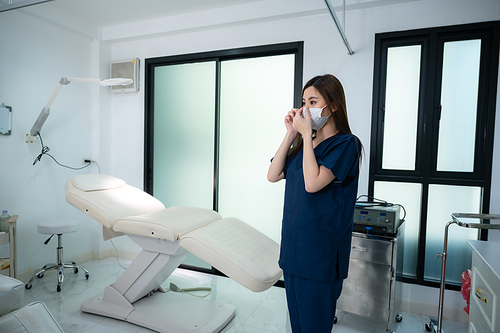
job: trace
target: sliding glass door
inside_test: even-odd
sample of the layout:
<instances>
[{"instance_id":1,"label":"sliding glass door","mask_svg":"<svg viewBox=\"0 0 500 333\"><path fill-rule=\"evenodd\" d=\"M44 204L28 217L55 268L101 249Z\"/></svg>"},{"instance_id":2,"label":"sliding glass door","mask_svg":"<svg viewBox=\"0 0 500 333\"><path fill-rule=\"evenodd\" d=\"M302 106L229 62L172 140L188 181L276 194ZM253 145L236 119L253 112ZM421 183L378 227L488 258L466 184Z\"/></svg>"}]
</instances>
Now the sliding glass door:
<instances>
[{"instance_id":1,"label":"sliding glass door","mask_svg":"<svg viewBox=\"0 0 500 333\"><path fill-rule=\"evenodd\" d=\"M279 45L214 52L204 54L146 59L146 87L145 190L152 194L167 206L194 206L216 210L224 217L236 217L244 221L279 243L280 236L284 183L272 184L267 181L267 171L269 164L285 133L283 118L292 107L300 105L300 91L302 83L302 43L290 43ZM210 265L190 255L183 264L198 269L214 271Z\"/></svg>"}]
</instances>

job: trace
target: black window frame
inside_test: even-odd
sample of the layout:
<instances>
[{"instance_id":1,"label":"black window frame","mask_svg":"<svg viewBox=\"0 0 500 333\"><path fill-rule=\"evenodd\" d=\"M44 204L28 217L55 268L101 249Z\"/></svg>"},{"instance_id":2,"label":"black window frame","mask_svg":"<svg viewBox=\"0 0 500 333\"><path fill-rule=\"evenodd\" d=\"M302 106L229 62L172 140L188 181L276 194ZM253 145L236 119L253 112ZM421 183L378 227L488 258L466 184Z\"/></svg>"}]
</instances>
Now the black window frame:
<instances>
[{"instance_id":1,"label":"black window frame","mask_svg":"<svg viewBox=\"0 0 500 333\"><path fill-rule=\"evenodd\" d=\"M500 31L500 21L486 22L394 32L376 34L375 39L372 116L372 128L371 139L368 195L373 197L375 181L382 181L416 183L422 184L420 224L416 278L403 276L403 282L439 287L439 282L424 280L424 271L428 194L429 185L435 184L483 187L482 204L482 213L488 213L490 204L495 118L498 75ZM456 40L478 39L481 38L481 61L477 115L474 166L473 172L449 172L437 171L437 157L440 109L441 87L443 47L445 42ZM387 66L387 49L392 46L403 46L421 44L421 63L415 169L414 171L382 169L382 162L385 90ZM446 289L459 290L460 286L446 283ZM481 230L480 240L487 240L487 230Z\"/></svg>"}]
</instances>

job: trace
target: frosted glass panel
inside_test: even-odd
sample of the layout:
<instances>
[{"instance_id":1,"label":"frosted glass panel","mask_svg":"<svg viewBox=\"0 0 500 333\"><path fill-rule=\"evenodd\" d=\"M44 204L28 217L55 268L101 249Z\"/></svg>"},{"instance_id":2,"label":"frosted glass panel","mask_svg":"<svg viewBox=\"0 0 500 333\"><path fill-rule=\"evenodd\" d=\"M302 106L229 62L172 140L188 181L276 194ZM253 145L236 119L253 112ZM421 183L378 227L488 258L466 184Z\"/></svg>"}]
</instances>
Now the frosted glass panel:
<instances>
[{"instance_id":1,"label":"frosted glass panel","mask_svg":"<svg viewBox=\"0 0 500 333\"><path fill-rule=\"evenodd\" d=\"M388 202L401 204L405 209L407 214L405 219L404 248L403 273L405 276L416 277L416 271L418 255L418 242L420 231L420 220L422 185L413 183L385 182L378 181L374 183L374 196L379 199L384 200ZM401 218L404 214L403 209L401 211Z\"/></svg>"},{"instance_id":2,"label":"frosted glass panel","mask_svg":"<svg viewBox=\"0 0 500 333\"><path fill-rule=\"evenodd\" d=\"M154 129L154 153L153 188L154 196L162 202L166 207L175 206L192 206L213 209L214 142L215 114L215 62L164 66L155 68ZM206 268L212 267L190 253L184 264Z\"/></svg>"},{"instance_id":3,"label":"frosted glass panel","mask_svg":"<svg viewBox=\"0 0 500 333\"><path fill-rule=\"evenodd\" d=\"M429 185L429 198L428 215L426 237L426 248L424 278L427 280L439 280L440 276L442 260L437 258L437 254L443 251L444 231L446 223L450 221L452 213L480 213L482 188L477 187L473 187L442 185ZM465 241L468 239L478 239L478 229L473 229L463 228L456 225L450 225L448 239L446 282L461 284L461 274L471 266L471 250Z\"/></svg>"},{"instance_id":4,"label":"frosted glass panel","mask_svg":"<svg viewBox=\"0 0 500 333\"><path fill-rule=\"evenodd\" d=\"M417 130L420 69L421 45L414 46L394 47L388 49L386 94L385 101L384 136L383 144L382 169L407 170L415 170L415 161Z\"/></svg>"},{"instance_id":5,"label":"frosted glass panel","mask_svg":"<svg viewBox=\"0 0 500 333\"><path fill-rule=\"evenodd\" d=\"M215 62L175 65L155 68L154 129L154 196L163 202L165 206L192 206L213 209L214 122L215 116Z\"/></svg>"},{"instance_id":6,"label":"frosted glass panel","mask_svg":"<svg viewBox=\"0 0 500 333\"><path fill-rule=\"evenodd\" d=\"M221 64L221 113L220 154L219 211L222 216L236 216L279 243L282 217L284 186L284 182L273 183L267 182L267 173L270 163L285 134L284 117L293 106L294 55L285 55L230 61L226 61Z\"/></svg>"},{"instance_id":7,"label":"frosted glass panel","mask_svg":"<svg viewBox=\"0 0 500 333\"><path fill-rule=\"evenodd\" d=\"M441 116L439 132L437 171L446 171L473 172L477 107L481 40L466 40L468 41L446 42L444 46L443 70L441 98Z\"/></svg>"}]
</instances>

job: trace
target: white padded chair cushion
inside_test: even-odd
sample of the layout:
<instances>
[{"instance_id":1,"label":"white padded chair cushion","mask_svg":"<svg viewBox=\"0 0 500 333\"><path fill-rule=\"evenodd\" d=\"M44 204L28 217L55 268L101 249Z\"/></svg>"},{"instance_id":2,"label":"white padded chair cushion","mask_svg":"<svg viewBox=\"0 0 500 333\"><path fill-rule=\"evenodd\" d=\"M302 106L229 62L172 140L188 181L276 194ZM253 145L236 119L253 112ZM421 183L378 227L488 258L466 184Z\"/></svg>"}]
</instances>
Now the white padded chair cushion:
<instances>
[{"instance_id":1,"label":"white padded chair cushion","mask_svg":"<svg viewBox=\"0 0 500 333\"><path fill-rule=\"evenodd\" d=\"M159 211L165 209L164 205L158 200L147 193L139 189L129 185L125 185L121 187L105 190L83 191L75 186L73 180L69 179L66 184L66 192L65 190L66 201L102 224L104 227L113 229L114 224L118 219L129 216L134 216Z\"/></svg>"},{"instance_id":2,"label":"white padded chair cushion","mask_svg":"<svg viewBox=\"0 0 500 333\"><path fill-rule=\"evenodd\" d=\"M38 223L38 232L44 234L63 234L75 232L77 230L80 223L79 221L72 219L50 219L52 220L43 221Z\"/></svg>"},{"instance_id":3,"label":"white padded chair cushion","mask_svg":"<svg viewBox=\"0 0 500 333\"><path fill-rule=\"evenodd\" d=\"M94 191L110 189L122 187L127 184L124 180L114 177L108 175L100 174L87 174L76 176L73 180L74 186L83 191Z\"/></svg>"},{"instance_id":4,"label":"white padded chair cushion","mask_svg":"<svg viewBox=\"0 0 500 333\"><path fill-rule=\"evenodd\" d=\"M24 286L23 282L13 278L2 275L0 275L0 316L1 316L13 310L17 309L20 305L24 298ZM1 329L0 332L4 332Z\"/></svg>"},{"instance_id":5,"label":"white padded chair cushion","mask_svg":"<svg viewBox=\"0 0 500 333\"><path fill-rule=\"evenodd\" d=\"M246 223L236 218L225 218L192 231L180 237L179 245L198 257L212 265L245 287L256 292L267 290L282 276L282 270L278 267L279 245L271 239Z\"/></svg>"},{"instance_id":6,"label":"white padded chair cushion","mask_svg":"<svg viewBox=\"0 0 500 333\"><path fill-rule=\"evenodd\" d=\"M33 302L14 312L8 314L0 318L0 332L27 333L57 333L55 332L65 333L64 332L43 302Z\"/></svg>"},{"instance_id":7,"label":"white padded chair cushion","mask_svg":"<svg viewBox=\"0 0 500 333\"><path fill-rule=\"evenodd\" d=\"M139 235L165 239L172 241L178 240L180 235L210 223L221 219L220 215L214 211L206 209L194 207L177 207L168 208L157 212L134 216L128 216L117 221L114 225L113 230L127 234Z\"/></svg>"}]
</instances>

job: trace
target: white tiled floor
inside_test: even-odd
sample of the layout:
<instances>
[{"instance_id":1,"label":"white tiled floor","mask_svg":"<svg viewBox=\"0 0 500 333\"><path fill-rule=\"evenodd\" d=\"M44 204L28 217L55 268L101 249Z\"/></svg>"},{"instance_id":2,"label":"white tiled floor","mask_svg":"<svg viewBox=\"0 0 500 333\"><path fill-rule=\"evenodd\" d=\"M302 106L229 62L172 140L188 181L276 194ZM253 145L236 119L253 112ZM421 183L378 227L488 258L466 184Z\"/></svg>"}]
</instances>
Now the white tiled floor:
<instances>
[{"instance_id":1,"label":"white tiled floor","mask_svg":"<svg viewBox=\"0 0 500 333\"><path fill-rule=\"evenodd\" d=\"M69 268L65 272L65 281L61 292L56 292L57 279L55 274L51 273L47 274L41 279L35 279L32 289L25 291L25 305L35 301L43 301L47 306L65 332L78 333L133 333L137 332L144 333L154 331L114 319L80 312L80 306L82 302L103 291L106 286L113 283L124 270L121 266L127 266L131 261L111 257L100 261L90 261L83 264L90 272L90 277L87 281L82 273L74 274ZM177 269L171 277L162 286L168 289L171 282L182 288L205 287L212 287L212 292L205 299L231 304L236 307L236 316L221 332L226 333L286 333L286 305L284 289L275 287L260 293L251 292L231 279L204 274L181 269ZM386 323L377 321L343 312L338 312L338 321L332 332L337 333L373 333L386 331ZM394 322L392 329L397 333L417 333L426 332L424 325L429 319L424 316L406 313L402 313L404 320L400 323ZM444 321L443 328L446 333L467 333L467 324ZM201 297L206 291L194 292Z\"/></svg>"}]
</instances>

